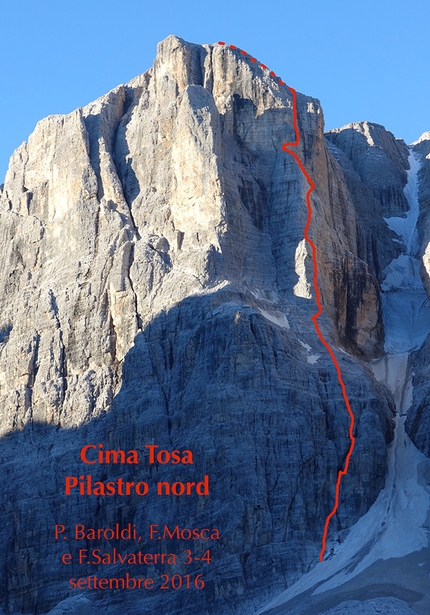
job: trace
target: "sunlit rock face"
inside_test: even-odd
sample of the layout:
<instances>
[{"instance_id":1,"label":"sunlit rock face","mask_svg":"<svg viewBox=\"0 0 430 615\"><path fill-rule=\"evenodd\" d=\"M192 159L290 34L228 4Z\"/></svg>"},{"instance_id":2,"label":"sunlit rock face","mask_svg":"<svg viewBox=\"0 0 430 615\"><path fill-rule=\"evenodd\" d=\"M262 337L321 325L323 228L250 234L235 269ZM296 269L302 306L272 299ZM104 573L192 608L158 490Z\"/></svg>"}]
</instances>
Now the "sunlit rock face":
<instances>
[{"instance_id":1,"label":"sunlit rock face","mask_svg":"<svg viewBox=\"0 0 430 615\"><path fill-rule=\"evenodd\" d=\"M5 613L60 613L118 613L118 598L107 591L69 592L68 578L97 573L97 568L74 560L67 568L59 561L64 552L77 553L76 540L55 541L54 525L104 527L135 522L143 537L137 549L181 554L190 547L201 553L206 545L149 540L149 524L219 528L220 539L211 543L212 564L195 563L192 572L205 577L205 591L127 592L121 598L121 613L247 614L298 578L318 560L324 522L333 505L336 478L349 446L349 421L333 364L315 333L310 316L316 312L312 261L303 239L308 185L294 159L280 147L294 138L292 92L239 52L219 45L194 45L172 36L160 43L152 69L71 115L47 117L13 155L1 194L0 363L2 495L4 499L2 576L5 586L2 605ZM392 395L375 380L366 362L384 354L384 335L380 291L385 267L402 252L383 217L400 216L409 208L403 194L408 168L408 148L380 126L356 123L324 136L322 111L318 100L298 94L297 107L301 143L296 150L315 183L310 234L316 246L324 314L320 323L338 358L356 418L356 447L341 492L339 510L330 527L330 536L339 538L369 508L386 482L386 450L392 434ZM64 495L64 476L89 473L97 480L198 481L209 476L209 495L104 497ZM78 451L88 443L139 452L139 465L94 465L84 469ZM193 452L194 464L182 467L148 462L147 444ZM191 570L180 559L174 568L160 564L139 568L139 575L188 574ZM109 551L114 543L99 541L96 546ZM126 552L137 546L114 544ZM108 575L119 576L118 565Z\"/></svg>"}]
</instances>

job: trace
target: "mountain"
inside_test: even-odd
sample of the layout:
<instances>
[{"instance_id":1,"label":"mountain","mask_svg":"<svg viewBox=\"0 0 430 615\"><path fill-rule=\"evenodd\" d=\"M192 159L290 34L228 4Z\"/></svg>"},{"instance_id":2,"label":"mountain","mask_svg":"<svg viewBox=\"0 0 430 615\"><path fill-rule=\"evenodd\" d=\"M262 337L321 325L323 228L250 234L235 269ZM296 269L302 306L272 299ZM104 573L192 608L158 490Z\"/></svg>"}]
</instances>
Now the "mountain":
<instances>
[{"instance_id":1,"label":"mountain","mask_svg":"<svg viewBox=\"0 0 430 615\"><path fill-rule=\"evenodd\" d=\"M390 613L428 613L429 594L424 581L430 563L427 539L430 471L428 386L430 259L430 133L410 147L377 124L361 121L324 134L324 119L319 100L296 93L250 55L224 44L194 45L172 35L160 43L152 69L67 116L48 116L13 154L0 196L0 303L1 488L2 500L2 613L105 614L149 612L162 615L281 613L374 613L376 608L391 608ZM323 562L319 561L325 522L334 505L336 482L351 447L349 416L339 379L340 372L355 419L355 446L341 483L338 509L330 521ZM310 237L316 249L317 287L311 245L304 240L309 184L295 156L281 146L296 141L295 116L300 142L291 148L312 180ZM155 586L121 591L108 583L127 576L152 579ZM333 356L319 338L312 320L319 288L323 311L317 322ZM136 540L117 533L136 530ZM144 563L130 563L139 551Z\"/></svg>"}]
</instances>

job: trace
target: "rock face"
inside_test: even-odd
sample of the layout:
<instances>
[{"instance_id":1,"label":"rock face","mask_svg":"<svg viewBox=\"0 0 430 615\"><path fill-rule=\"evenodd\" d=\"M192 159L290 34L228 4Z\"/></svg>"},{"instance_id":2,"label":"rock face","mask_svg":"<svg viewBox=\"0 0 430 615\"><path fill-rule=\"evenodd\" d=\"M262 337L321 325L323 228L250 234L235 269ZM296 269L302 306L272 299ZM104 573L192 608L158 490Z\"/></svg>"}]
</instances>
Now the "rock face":
<instances>
[{"instance_id":1,"label":"rock face","mask_svg":"<svg viewBox=\"0 0 430 615\"><path fill-rule=\"evenodd\" d=\"M4 613L118 613L225 614L248 613L307 571L318 559L324 522L333 505L336 478L349 446L349 421L334 367L310 322L315 309L311 261L303 236L308 186L294 158L281 150L282 143L294 140L292 95L265 71L238 51L218 45L194 45L172 36L160 43L153 69L70 115L47 117L13 155L1 194L0 371L3 522L1 532L4 555L0 569L5 589L1 597ZM409 208L403 194L408 166L408 148L377 124L353 124L324 136L322 111L318 100L297 94L297 110L301 142L297 152L315 182L311 235L317 247L324 315L320 326L334 345L356 418L356 447L341 491L339 511L330 525L330 536L339 538L372 505L384 485L387 468L386 449L393 436L393 397L375 379L366 362L383 354L384 333L379 286L385 266L401 252L382 216L402 215ZM177 554L179 563L131 566L132 575L203 574L206 588L148 592L68 591L70 577L125 576L124 565L98 566L78 561L78 548ZM64 495L65 476L92 474L94 481L146 481L152 490L144 497ZM135 523L143 537L139 545L107 540L81 545L69 536L76 523L95 528L112 527ZM140 464L96 464L84 468L78 453L85 444L101 444L107 449L137 450ZM149 525L219 529L220 541L149 540ZM209 495L156 496L156 482L200 481L208 475ZM183 466L150 462L147 444L167 450L191 450L195 463ZM210 546L212 563L182 564L185 548L200 557ZM54 540L55 524L66 527L68 540ZM68 565L61 564L61 555L70 552L74 560Z\"/></svg>"},{"instance_id":2,"label":"rock face","mask_svg":"<svg viewBox=\"0 0 430 615\"><path fill-rule=\"evenodd\" d=\"M362 124L354 123L326 134L330 150L342 166L350 193L356 208L363 216L359 245L359 256L369 264L380 282L384 280L387 264L406 252L397 234L385 223L385 218L404 216L408 209L403 190L405 185L405 170L409 168L408 149L403 142L396 139L381 126L366 122ZM425 133L413 145L412 149L420 165L418 176L419 215L417 223L417 236L415 244L411 246L411 254L421 262L421 278L428 295L430 288L430 133ZM430 394L428 357L430 348L428 339L412 356L413 380L413 399L406 422L407 432L418 449L430 457L430 414L428 401ZM428 304L428 296L424 295L421 301ZM421 306L414 306L417 311ZM409 318L405 312L404 318Z\"/></svg>"},{"instance_id":3,"label":"rock face","mask_svg":"<svg viewBox=\"0 0 430 615\"><path fill-rule=\"evenodd\" d=\"M413 442L425 455L430 456L430 409L429 362L428 357L430 350L428 338L421 348L415 353L413 373L414 399L406 423L406 427ZM421 276L428 295L430 292L430 133L425 132L418 141L412 145L421 162L421 167L418 177L420 181L419 186L420 216L418 223L418 255L422 258Z\"/></svg>"},{"instance_id":4,"label":"rock face","mask_svg":"<svg viewBox=\"0 0 430 615\"><path fill-rule=\"evenodd\" d=\"M357 246L359 257L368 263L378 280L382 280L384 269L392 259L399 255L401 250L400 245L392 241L397 237L384 221L384 217L400 216L409 209L403 190L406 184L406 171L409 167L408 160L409 150L402 140L397 139L380 125L364 122L350 124L342 128L329 131L326 135L330 150L343 168L348 189L360 218Z\"/></svg>"}]
</instances>

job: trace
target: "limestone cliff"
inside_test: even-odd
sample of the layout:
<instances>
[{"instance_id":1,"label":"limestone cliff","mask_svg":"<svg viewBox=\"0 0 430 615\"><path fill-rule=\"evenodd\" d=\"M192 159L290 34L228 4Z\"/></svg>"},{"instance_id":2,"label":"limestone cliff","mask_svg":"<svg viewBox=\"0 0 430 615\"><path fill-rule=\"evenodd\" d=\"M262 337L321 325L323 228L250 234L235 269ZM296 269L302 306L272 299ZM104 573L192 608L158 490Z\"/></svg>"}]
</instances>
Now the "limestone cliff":
<instances>
[{"instance_id":1,"label":"limestone cliff","mask_svg":"<svg viewBox=\"0 0 430 615\"><path fill-rule=\"evenodd\" d=\"M61 600L72 613L248 613L298 578L317 562L324 522L333 505L336 477L348 449L348 418L333 365L310 323L315 308L311 260L303 240L308 186L294 158L281 150L282 143L294 140L292 93L237 50L218 45L192 45L172 35L160 44L152 69L69 116L51 116L40 122L29 139L13 154L0 199L0 261L0 390L3 521L1 534L4 551L0 570L5 586L1 602L5 613L61 613ZM387 470L386 449L393 436L393 397L375 378L366 362L383 354L384 335L380 293L383 269L400 251L382 217L401 214L408 209L403 193L408 165L406 146L376 124L355 124L324 136L322 108L317 100L298 93L297 108L301 142L297 152L315 182L311 235L317 247L324 314L321 327L335 346L356 418L356 446L349 473L342 484L339 510L330 527L331 537L342 539L346 529L367 511L384 485ZM54 541L53 526L80 523L100 527L131 522L144 529L146 542L138 547L151 553L156 548L146 539L149 523L219 528L221 540L211 545L212 563L192 568L205 576L205 590L123 594L120 612L116 596L106 592L68 592L68 580L95 570L74 560L66 572L59 559L64 552L76 553L74 541ZM209 497L143 498L64 497L64 476L83 472L78 450L86 443L104 443L105 448L140 451L142 460L138 468L92 466L95 479L188 480L210 476ZM194 468L144 464L146 444L194 451ZM163 544L163 549L181 554L189 543ZM169 569L158 564L149 571L156 576ZM179 563L174 572L184 575L190 570Z\"/></svg>"}]
</instances>

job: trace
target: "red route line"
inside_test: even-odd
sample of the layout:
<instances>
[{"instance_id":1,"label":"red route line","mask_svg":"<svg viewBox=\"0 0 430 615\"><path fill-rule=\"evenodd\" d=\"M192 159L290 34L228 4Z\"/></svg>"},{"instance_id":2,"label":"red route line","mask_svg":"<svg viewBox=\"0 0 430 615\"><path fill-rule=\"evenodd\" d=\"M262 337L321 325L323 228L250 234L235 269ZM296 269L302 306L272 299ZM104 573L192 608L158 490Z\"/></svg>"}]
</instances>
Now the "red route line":
<instances>
[{"instance_id":1,"label":"red route line","mask_svg":"<svg viewBox=\"0 0 430 615\"><path fill-rule=\"evenodd\" d=\"M355 438L353 434L355 419L349 400L339 364L332 349L322 334L319 326L318 319L323 310L318 282L317 248L309 235L312 213L312 209L310 196L314 189L315 185L296 153L288 148L292 146L298 146L300 142L300 136L297 121L297 98L296 91L292 88L287 86L292 93L293 103L293 107L294 127L296 138L295 142L287 142L282 145L282 149L293 156L310 186L306 194L307 212L307 221L304 230L304 236L312 251L315 297L318 310L311 318L318 336L321 342L328 352L336 369L338 380L342 390L343 397L350 419L349 435L351 442L345 461L343 470L339 470L336 483L335 496L335 503L333 509L327 517L325 522L322 540L322 547L320 553L320 560L322 562L326 548L327 537L330 520L337 512L339 505L339 494L342 477L346 475L348 471L351 456L355 446Z\"/></svg>"},{"instance_id":2,"label":"red route line","mask_svg":"<svg viewBox=\"0 0 430 615\"><path fill-rule=\"evenodd\" d=\"M289 147L297 147L300 142L300 136L297 119L297 97L296 90L291 87L287 86L292 94L293 110L293 123L295 134L295 141L283 143L282 148L286 153L292 155L310 186L306 194L307 214L307 219L304 231L304 238L311 248L313 264L313 278L317 308L317 312L311 317L318 337L328 352L336 370L343 397L350 419L349 435L350 439L350 446L345 459L344 469L338 471L335 492L335 503L325 522L319 559L322 563L325 554L329 525L332 518L337 512L339 505L339 496L342 477L347 474L351 457L355 446L355 438L353 434L355 419L347 393L340 366L331 347L324 337L319 326L318 319L323 312L320 290L318 284L318 274L317 249L309 234L312 215L311 194L315 190L315 185L297 154ZM277 76L278 83L285 86L285 83ZM269 75L275 79L276 75L272 70ZM239 50L236 46L230 45L230 49ZM266 65L260 63L260 68L267 69ZM254 58L250 57L251 62L257 62ZM245 52L240 51L244 55L250 55ZM218 45L226 45L223 41Z\"/></svg>"}]
</instances>

